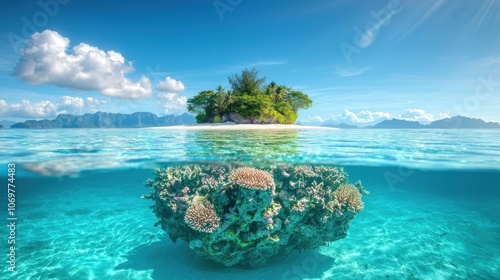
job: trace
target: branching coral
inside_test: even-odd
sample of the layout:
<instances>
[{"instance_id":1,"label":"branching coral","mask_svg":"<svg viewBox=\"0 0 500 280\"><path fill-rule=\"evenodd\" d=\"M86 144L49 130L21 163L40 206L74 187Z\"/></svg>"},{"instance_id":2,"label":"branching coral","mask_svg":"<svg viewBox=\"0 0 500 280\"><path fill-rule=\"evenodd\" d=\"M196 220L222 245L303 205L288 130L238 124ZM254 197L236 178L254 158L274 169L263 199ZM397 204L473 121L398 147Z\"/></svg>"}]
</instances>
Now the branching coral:
<instances>
[{"instance_id":1,"label":"branching coral","mask_svg":"<svg viewBox=\"0 0 500 280\"><path fill-rule=\"evenodd\" d=\"M272 177L270 173L263 170L259 170L254 168L246 167L242 167L236 169L231 172L229 179L232 182L238 184L242 186L250 189L267 190L274 186L274 182Z\"/></svg>"},{"instance_id":2,"label":"branching coral","mask_svg":"<svg viewBox=\"0 0 500 280\"><path fill-rule=\"evenodd\" d=\"M341 205L347 205L348 209L356 213L362 211L364 207L364 203L361 200L361 195L358 189L352 185L348 184L344 184L337 188L334 192L335 197Z\"/></svg>"},{"instance_id":3,"label":"branching coral","mask_svg":"<svg viewBox=\"0 0 500 280\"><path fill-rule=\"evenodd\" d=\"M304 166L296 166L293 171L296 175L299 175L307 177L313 177L318 175L313 171L313 170L311 166L307 166L303 165Z\"/></svg>"},{"instance_id":4,"label":"branching coral","mask_svg":"<svg viewBox=\"0 0 500 280\"><path fill-rule=\"evenodd\" d=\"M205 202L204 204L197 202L190 204L185 214L184 221L193 229L202 232L207 233L211 233L215 231L219 227L220 219L216 213L214 207L210 202Z\"/></svg>"}]
</instances>

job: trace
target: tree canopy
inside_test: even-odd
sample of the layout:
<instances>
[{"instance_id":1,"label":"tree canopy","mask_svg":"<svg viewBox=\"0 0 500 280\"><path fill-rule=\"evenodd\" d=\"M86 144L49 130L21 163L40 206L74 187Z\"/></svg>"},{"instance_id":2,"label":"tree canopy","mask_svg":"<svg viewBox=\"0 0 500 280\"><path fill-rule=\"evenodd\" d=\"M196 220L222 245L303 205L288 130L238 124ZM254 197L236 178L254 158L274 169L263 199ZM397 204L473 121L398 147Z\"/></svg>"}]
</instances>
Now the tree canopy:
<instances>
[{"instance_id":1,"label":"tree canopy","mask_svg":"<svg viewBox=\"0 0 500 280\"><path fill-rule=\"evenodd\" d=\"M196 119L198 123L215 123L220 122L231 113L236 113L244 117L255 117L261 120L266 120L272 117L282 124L289 123L294 123L297 118L299 109L306 109L312 107L312 102L306 94L283 85L279 85L272 81L268 84L265 84L266 77L259 78L258 71L254 68L250 70L244 69L240 75L236 74L228 77L228 79L231 89L227 90L220 85L214 91L210 90L201 91L195 96L187 101L188 107L188 111L197 115Z\"/></svg>"}]
</instances>

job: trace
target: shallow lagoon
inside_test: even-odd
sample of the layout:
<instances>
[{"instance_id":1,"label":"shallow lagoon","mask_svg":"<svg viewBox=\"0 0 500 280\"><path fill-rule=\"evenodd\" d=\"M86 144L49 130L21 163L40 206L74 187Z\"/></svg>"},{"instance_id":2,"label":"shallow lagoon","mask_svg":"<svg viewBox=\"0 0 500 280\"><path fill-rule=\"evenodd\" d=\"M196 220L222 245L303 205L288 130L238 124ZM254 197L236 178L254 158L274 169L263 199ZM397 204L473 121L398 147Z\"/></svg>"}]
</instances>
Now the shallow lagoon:
<instances>
[{"instance_id":1,"label":"shallow lagoon","mask_svg":"<svg viewBox=\"0 0 500 280\"><path fill-rule=\"evenodd\" d=\"M0 129L0 162L6 169L9 162L16 163L17 217L17 274L11 275L13 279L39 278L82 279L335 279L495 279L499 272L500 214L500 131L490 130L268 130L243 131L136 129L82 129L24 130ZM153 177L152 168L191 162L231 163L268 165L276 163L341 165L350 176L351 183L360 179L371 194L363 197L365 208L352 222L346 238L315 250L275 257L267 266L252 270L236 267L227 268L196 256L183 241L172 243L163 231L153 226L156 218L149 207L151 201L139 198L149 190L144 186L145 179ZM2 227L2 236L8 237L7 227ZM7 252L7 242L2 242L2 250ZM7 175L0 177L7 185ZM1 199L6 201L6 192Z\"/></svg>"}]
</instances>

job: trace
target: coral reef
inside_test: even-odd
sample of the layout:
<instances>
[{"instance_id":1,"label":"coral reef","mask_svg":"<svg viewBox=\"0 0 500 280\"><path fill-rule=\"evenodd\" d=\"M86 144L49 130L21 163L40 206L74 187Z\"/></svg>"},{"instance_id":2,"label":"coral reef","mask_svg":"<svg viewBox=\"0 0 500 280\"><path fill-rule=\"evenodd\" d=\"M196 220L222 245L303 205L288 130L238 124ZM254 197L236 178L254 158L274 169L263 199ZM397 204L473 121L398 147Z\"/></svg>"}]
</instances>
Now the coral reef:
<instances>
[{"instance_id":1,"label":"coral reef","mask_svg":"<svg viewBox=\"0 0 500 280\"><path fill-rule=\"evenodd\" d=\"M266 190L274 186L274 182L271 174L263 170L259 170L254 168L246 167L242 167L236 169L231 172L229 179L232 183L235 183L247 188L251 189Z\"/></svg>"},{"instance_id":2,"label":"coral reef","mask_svg":"<svg viewBox=\"0 0 500 280\"><path fill-rule=\"evenodd\" d=\"M216 230L219 226L220 219L217 215L212 204L208 203L205 205L201 203L192 203L188 208L185 215L184 221L193 229L198 231L207 233L211 233Z\"/></svg>"},{"instance_id":3,"label":"coral reef","mask_svg":"<svg viewBox=\"0 0 500 280\"><path fill-rule=\"evenodd\" d=\"M346 184L347 185L342 185L339 187L334 191L334 195L340 205L347 205L348 208L352 211L357 213L363 210L364 206L363 202L361 200L361 194L360 192L355 186Z\"/></svg>"},{"instance_id":4,"label":"coral reef","mask_svg":"<svg viewBox=\"0 0 500 280\"><path fill-rule=\"evenodd\" d=\"M293 250L312 249L346 237L350 222L363 208L362 195L366 193L360 182L349 184L346 173L340 168L328 166L274 166L263 168L191 164L155 170L156 178L147 180L146 184L153 191L143 197L154 200L153 211L160 220L154 225L160 225L174 242L179 238L188 242L191 249L201 256L229 266L239 264L254 267L264 265L269 258L280 253L288 253Z\"/></svg>"}]
</instances>

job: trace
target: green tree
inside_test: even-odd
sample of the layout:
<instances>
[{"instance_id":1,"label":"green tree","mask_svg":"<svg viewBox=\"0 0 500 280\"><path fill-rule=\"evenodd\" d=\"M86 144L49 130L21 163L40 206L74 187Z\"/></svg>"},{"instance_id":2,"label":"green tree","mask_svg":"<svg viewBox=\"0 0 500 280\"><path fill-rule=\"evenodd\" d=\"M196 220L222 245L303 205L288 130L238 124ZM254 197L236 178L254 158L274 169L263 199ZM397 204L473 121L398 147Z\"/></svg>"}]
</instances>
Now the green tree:
<instances>
[{"instance_id":1,"label":"green tree","mask_svg":"<svg viewBox=\"0 0 500 280\"><path fill-rule=\"evenodd\" d=\"M279 101L274 107L275 109L279 114L282 118L279 123L294 123L296 120L298 116L297 112L293 110L288 102L284 101Z\"/></svg>"},{"instance_id":2,"label":"green tree","mask_svg":"<svg viewBox=\"0 0 500 280\"><path fill-rule=\"evenodd\" d=\"M226 113L227 105L227 100L226 96L227 94L224 89L220 84L216 89L215 97L213 106L215 110L214 114L219 117L222 118L222 116Z\"/></svg>"},{"instance_id":3,"label":"green tree","mask_svg":"<svg viewBox=\"0 0 500 280\"><path fill-rule=\"evenodd\" d=\"M266 95L270 96L272 98L276 93L278 86L274 81L272 81L266 86L265 91Z\"/></svg>"},{"instance_id":4,"label":"green tree","mask_svg":"<svg viewBox=\"0 0 500 280\"><path fill-rule=\"evenodd\" d=\"M211 90L208 90L200 92L195 96L187 100L187 107L188 111L192 113L197 114L196 118L198 123L210 121L212 120L214 115L213 112L214 101L215 97L215 93Z\"/></svg>"},{"instance_id":5,"label":"green tree","mask_svg":"<svg viewBox=\"0 0 500 280\"><path fill-rule=\"evenodd\" d=\"M265 88L265 93L270 97L273 102L277 103L281 101L285 100L286 96L292 91L292 89L283 85L277 85L273 80L272 82L268 84Z\"/></svg>"},{"instance_id":6,"label":"green tree","mask_svg":"<svg viewBox=\"0 0 500 280\"><path fill-rule=\"evenodd\" d=\"M263 84L266 78L258 78L258 72L254 69L250 70L244 69L241 74L228 77L232 89L227 91L220 85L216 88L215 92L211 90L202 91L192 98L188 99L188 111L192 113L197 114L196 119L198 123L209 122L221 122L224 116L230 113L236 113L245 117L257 118L261 120L265 120L269 118L274 118L280 123L294 123L297 118L299 109L307 109L313 104L307 95L299 91L294 91L290 88L283 85L278 85L273 81L264 87Z\"/></svg>"},{"instance_id":7,"label":"green tree","mask_svg":"<svg viewBox=\"0 0 500 280\"><path fill-rule=\"evenodd\" d=\"M258 72L254 67L249 71L246 67L240 75L236 74L227 78L233 90L234 94L239 95L245 94L256 95L262 92L261 88L264 83L266 78L258 78Z\"/></svg>"},{"instance_id":8,"label":"green tree","mask_svg":"<svg viewBox=\"0 0 500 280\"><path fill-rule=\"evenodd\" d=\"M234 112L239 114L245 117L256 117L260 119L266 119L269 114L273 108L271 99L267 96L261 93L257 95L240 95L234 97L235 101L233 108Z\"/></svg>"},{"instance_id":9,"label":"green tree","mask_svg":"<svg viewBox=\"0 0 500 280\"><path fill-rule=\"evenodd\" d=\"M281 85L277 87L276 92L274 96L274 100L276 103L284 100L287 96L292 90L292 89L283 85Z\"/></svg>"},{"instance_id":10,"label":"green tree","mask_svg":"<svg viewBox=\"0 0 500 280\"><path fill-rule=\"evenodd\" d=\"M231 109L233 102L234 104L234 94L232 90L228 90L226 93L226 99L225 101L226 105L226 109L228 113L231 112L232 107Z\"/></svg>"},{"instance_id":11,"label":"green tree","mask_svg":"<svg viewBox=\"0 0 500 280\"><path fill-rule=\"evenodd\" d=\"M309 99L307 95L299 91L292 91L285 97L285 101L287 101L290 105L292 109L296 112L300 109L307 109L311 107L312 105L312 100Z\"/></svg>"}]
</instances>

